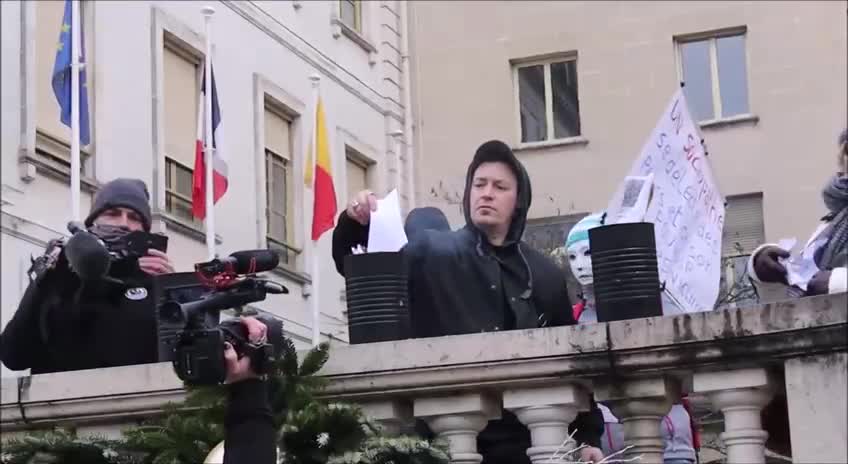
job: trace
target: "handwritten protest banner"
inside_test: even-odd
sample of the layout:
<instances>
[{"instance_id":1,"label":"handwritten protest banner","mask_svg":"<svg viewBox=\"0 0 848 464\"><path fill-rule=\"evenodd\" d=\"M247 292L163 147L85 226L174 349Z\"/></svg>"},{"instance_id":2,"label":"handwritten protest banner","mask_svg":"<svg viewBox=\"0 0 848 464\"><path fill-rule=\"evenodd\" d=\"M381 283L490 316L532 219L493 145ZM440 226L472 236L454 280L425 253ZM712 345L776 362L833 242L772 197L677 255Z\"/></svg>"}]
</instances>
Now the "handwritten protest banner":
<instances>
[{"instance_id":1,"label":"handwritten protest banner","mask_svg":"<svg viewBox=\"0 0 848 464\"><path fill-rule=\"evenodd\" d=\"M653 190L644 221L655 224L659 276L678 308L664 308L666 314L682 311L693 312L713 309L719 290L721 266L721 241L725 216L724 199L718 190L696 126L691 117L683 92L680 88L674 95L627 176L653 176ZM615 201L624 195L625 184L621 184L607 211L618 209Z\"/></svg>"}]
</instances>

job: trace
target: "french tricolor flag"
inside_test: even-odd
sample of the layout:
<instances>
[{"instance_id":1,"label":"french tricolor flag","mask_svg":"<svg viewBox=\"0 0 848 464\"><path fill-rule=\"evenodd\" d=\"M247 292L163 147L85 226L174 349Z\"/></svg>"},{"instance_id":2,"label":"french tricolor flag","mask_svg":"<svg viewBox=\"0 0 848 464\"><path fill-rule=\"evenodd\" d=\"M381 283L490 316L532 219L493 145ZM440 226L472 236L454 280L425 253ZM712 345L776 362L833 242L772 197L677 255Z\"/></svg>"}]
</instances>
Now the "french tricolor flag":
<instances>
[{"instance_id":1,"label":"french tricolor flag","mask_svg":"<svg viewBox=\"0 0 848 464\"><path fill-rule=\"evenodd\" d=\"M206 81L204 73L199 101L198 112L198 118L192 193L192 212L195 217L203 220L206 215L206 189L205 174L206 170L204 149L205 133L205 103ZM226 192L228 185L228 169L226 159L222 150L222 123L217 91L213 71L212 74L212 119L213 133L212 137L213 157L213 202L216 203Z\"/></svg>"}]
</instances>

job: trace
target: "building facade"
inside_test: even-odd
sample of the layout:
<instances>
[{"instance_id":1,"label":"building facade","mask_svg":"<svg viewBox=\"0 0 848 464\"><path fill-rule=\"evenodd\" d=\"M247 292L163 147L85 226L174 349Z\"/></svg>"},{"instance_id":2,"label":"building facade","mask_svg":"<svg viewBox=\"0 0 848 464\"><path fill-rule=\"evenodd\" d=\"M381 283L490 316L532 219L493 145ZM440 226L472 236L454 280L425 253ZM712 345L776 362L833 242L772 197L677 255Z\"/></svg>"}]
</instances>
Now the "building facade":
<instances>
[{"instance_id":1,"label":"building facade","mask_svg":"<svg viewBox=\"0 0 848 464\"><path fill-rule=\"evenodd\" d=\"M413 2L411 17L417 185L420 203L443 207L454 225L463 223L459 208L466 166L479 143L496 137L510 144L531 174L534 198L526 240L548 251L562 245L565 232L583 215L604 209L682 80L692 114L698 119L721 193L728 199L724 243L727 269L723 276L739 282L747 255L760 243L795 236L803 244L825 212L819 192L836 169L837 135L848 124L846 104L846 1L801 2L576 2L474 2Z\"/></svg>"},{"instance_id":2,"label":"building facade","mask_svg":"<svg viewBox=\"0 0 848 464\"><path fill-rule=\"evenodd\" d=\"M229 164L229 189L216 206L217 251L222 257L236 250L270 247L279 251L282 265L269 275L291 289L289 295L274 295L256 306L286 320L286 329L296 341L308 344L311 334L311 255L320 255L321 330L323 337L346 339L342 281L331 264L329 232L313 247L307 230L311 222L312 201L303 180L305 154L312 127L310 116L316 98L310 77L317 74L329 128L337 203L343 209L349 193L367 185L382 193L399 186L404 203L410 200L401 176L409 145L401 134L409 124L405 79L404 3L392 0L371 2L329 0L323 1L195 2L81 2L91 126L91 144L82 148L82 211L85 216L97 186L117 177L137 177L148 183L154 215L153 230L169 234L169 254L179 271L192 271L193 263L206 260L205 225L191 217L191 184L205 46L203 6L213 6L213 61L224 135L219 150L224 152ZM70 215L69 174L69 128L60 123L59 108L50 84L65 2L2 1L2 324L10 319L27 284L25 271L49 239L65 234Z\"/></svg>"}]
</instances>

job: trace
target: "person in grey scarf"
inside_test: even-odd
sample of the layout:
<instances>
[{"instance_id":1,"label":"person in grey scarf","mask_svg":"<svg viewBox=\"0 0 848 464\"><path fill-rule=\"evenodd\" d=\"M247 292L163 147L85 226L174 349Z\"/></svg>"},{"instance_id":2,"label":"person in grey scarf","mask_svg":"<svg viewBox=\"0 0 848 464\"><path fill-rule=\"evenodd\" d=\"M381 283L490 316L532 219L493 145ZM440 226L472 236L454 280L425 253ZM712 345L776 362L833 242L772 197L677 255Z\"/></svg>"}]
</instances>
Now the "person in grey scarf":
<instances>
[{"instance_id":1,"label":"person in grey scarf","mask_svg":"<svg viewBox=\"0 0 848 464\"><path fill-rule=\"evenodd\" d=\"M838 172L829 180L822 193L823 201L829 211L804 248L812 247L813 259L819 271L807 282L805 291L793 286L788 286L787 269L781 261L790 257L789 252L773 244L766 244L756 249L748 263L748 273L755 286L761 302L771 302L794 296L807 296L837 293L848 291L848 128L839 136Z\"/></svg>"}]
</instances>

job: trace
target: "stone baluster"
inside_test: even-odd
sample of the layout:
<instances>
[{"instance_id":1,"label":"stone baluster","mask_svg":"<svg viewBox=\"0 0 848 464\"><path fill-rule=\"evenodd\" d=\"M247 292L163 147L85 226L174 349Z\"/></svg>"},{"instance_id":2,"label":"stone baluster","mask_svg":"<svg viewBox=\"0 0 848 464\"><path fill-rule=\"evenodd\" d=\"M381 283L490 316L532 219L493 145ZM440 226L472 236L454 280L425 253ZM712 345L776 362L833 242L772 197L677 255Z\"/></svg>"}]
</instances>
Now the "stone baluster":
<instances>
[{"instance_id":1,"label":"stone baluster","mask_svg":"<svg viewBox=\"0 0 848 464\"><path fill-rule=\"evenodd\" d=\"M393 399L391 400L377 400L358 402L365 416L379 424L388 435L400 435L414 420L412 406L409 402Z\"/></svg>"},{"instance_id":2,"label":"stone baluster","mask_svg":"<svg viewBox=\"0 0 848 464\"><path fill-rule=\"evenodd\" d=\"M574 448L574 443L566 443L568 436L568 425L573 421L579 410L588 410L588 394L577 385L562 385L558 386L506 390L503 395L504 408L513 411L522 423L527 426L531 434L531 446L526 453L534 463L558 462L558 457L562 457Z\"/></svg>"},{"instance_id":3,"label":"stone baluster","mask_svg":"<svg viewBox=\"0 0 848 464\"><path fill-rule=\"evenodd\" d=\"M440 437L447 440L452 458L451 462L461 464L473 464L482 462L482 456L477 453L477 435L485 427L489 420L501 418L501 406L500 401L490 395L479 393L466 393L445 397L421 398L414 401L414 416L423 419L427 422L431 430Z\"/></svg>"},{"instance_id":4,"label":"stone baluster","mask_svg":"<svg viewBox=\"0 0 848 464\"><path fill-rule=\"evenodd\" d=\"M723 413L725 430L720 436L727 449L727 462L743 464L757 464L765 462L765 445L768 435L762 428L760 412L774 394L775 382L764 368L753 368L727 371L696 373L693 379L694 392L706 394L715 408Z\"/></svg>"},{"instance_id":5,"label":"stone baluster","mask_svg":"<svg viewBox=\"0 0 848 464\"><path fill-rule=\"evenodd\" d=\"M671 378L662 377L658 378L631 379L595 386L595 400L606 402L623 425L625 447L631 447L625 454L627 458L641 456L640 464L663 464L664 445L661 433L661 422L671 409L672 404L680 398L680 382Z\"/></svg>"}]
</instances>

